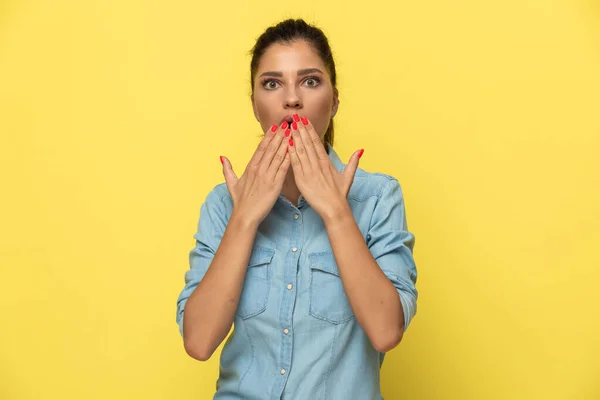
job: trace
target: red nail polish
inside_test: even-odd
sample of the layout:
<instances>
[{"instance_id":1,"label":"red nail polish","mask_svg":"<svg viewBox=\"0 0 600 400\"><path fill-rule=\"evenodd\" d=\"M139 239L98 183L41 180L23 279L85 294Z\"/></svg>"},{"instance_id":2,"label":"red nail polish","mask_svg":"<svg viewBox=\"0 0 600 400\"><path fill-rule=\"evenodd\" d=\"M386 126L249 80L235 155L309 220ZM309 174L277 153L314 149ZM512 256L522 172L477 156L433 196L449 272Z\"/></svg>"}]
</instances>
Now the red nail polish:
<instances>
[{"instance_id":1,"label":"red nail polish","mask_svg":"<svg viewBox=\"0 0 600 400\"><path fill-rule=\"evenodd\" d=\"M308 125L308 119L306 117L302 117L302 122L304 125Z\"/></svg>"},{"instance_id":2,"label":"red nail polish","mask_svg":"<svg viewBox=\"0 0 600 400\"><path fill-rule=\"evenodd\" d=\"M289 139L289 145L292 146L294 145L293 140L294 139Z\"/></svg>"},{"instance_id":3,"label":"red nail polish","mask_svg":"<svg viewBox=\"0 0 600 400\"><path fill-rule=\"evenodd\" d=\"M300 118L298 114L294 114L293 117L295 122L301 121L300 120Z\"/></svg>"},{"instance_id":4,"label":"red nail polish","mask_svg":"<svg viewBox=\"0 0 600 400\"><path fill-rule=\"evenodd\" d=\"M283 130L287 128L288 127L288 123L289 122L285 121L281 124L281 129Z\"/></svg>"},{"instance_id":5,"label":"red nail polish","mask_svg":"<svg viewBox=\"0 0 600 400\"><path fill-rule=\"evenodd\" d=\"M289 137L291 133L290 129L287 129L285 132L285 136L288 137Z\"/></svg>"},{"instance_id":6,"label":"red nail polish","mask_svg":"<svg viewBox=\"0 0 600 400\"><path fill-rule=\"evenodd\" d=\"M364 149L360 149L362 150L359 150L358 155L359 160L362 156L364 152Z\"/></svg>"},{"instance_id":7,"label":"red nail polish","mask_svg":"<svg viewBox=\"0 0 600 400\"><path fill-rule=\"evenodd\" d=\"M223 158L224 157L220 156L220 160L221 164L224 164Z\"/></svg>"},{"instance_id":8,"label":"red nail polish","mask_svg":"<svg viewBox=\"0 0 600 400\"><path fill-rule=\"evenodd\" d=\"M296 130L298 129L297 124L297 122L295 121L293 122L292 123L292 127L295 131Z\"/></svg>"},{"instance_id":9,"label":"red nail polish","mask_svg":"<svg viewBox=\"0 0 600 400\"><path fill-rule=\"evenodd\" d=\"M271 128L271 132L275 132L277 130L277 126L275 123Z\"/></svg>"}]
</instances>

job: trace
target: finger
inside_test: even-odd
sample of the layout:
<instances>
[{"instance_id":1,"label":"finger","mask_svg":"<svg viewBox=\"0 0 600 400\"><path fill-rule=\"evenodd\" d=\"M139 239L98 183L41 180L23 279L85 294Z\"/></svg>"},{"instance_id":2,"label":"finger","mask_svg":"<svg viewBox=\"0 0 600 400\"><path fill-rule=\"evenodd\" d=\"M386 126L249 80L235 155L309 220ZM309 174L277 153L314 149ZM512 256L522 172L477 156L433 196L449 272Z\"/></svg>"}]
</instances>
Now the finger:
<instances>
[{"instance_id":1,"label":"finger","mask_svg":"<svg viewBox=\"0 0 600 400\"><path fill-rule=\"evenodd\" d=\"M271 141L276 135L278 128L276 124L270 127L264 134L263 139L259 143L256 150L248 164L248 166L258 166Z\"/></svg>"},{"instance_id":2,"label":"finger","mask_svg":"<svg viewBox=\"0 0 600 400\"><path fill-rule=\"evenodd\" d=\"M230 162L226 157L222 156L220 157L223 167L223 173L228 189L231 189L237 183L238 179L238 178L234 171Z\"/></svg>"},{"instance_id":3,"label":"finger","mask_svg":"<svg viewBox=\"0 0 600 400\"><path fill-rule=\"evenodd\" d=\"M301 165L304 172L308 174L311 169L311 163L308 155L307 150L300 132L300 127L295 120L296 124L292 124L292 134L293 142L295 149L296 155ZM293 118L300 118L296 113ZM294 160L292 157L292 166L294 166Z\"/></svg>"},{"instance_id":4,"label":"finger","mask_svg":"<svg viewBox=\"0 0 600 400\"><path fill-rule=\"evenodd\" d=\"M291 164L291 160L289 152L286 152L284 159L277 171L274 180L276 183L281 184L283 183L288 171Z\"/></svg>"},{"instance_id":5,"label":"finger","mask_svg":"<svg viewBox=\"0 0 600 400\"><path fill-rule=\"evenodd\" d=\"M271 141L267 147L259 166L259 173L266 174L269 167L272 162L274 157L278 150L285 136L285 132L284 129L287 128L287 122L285 122L280 126L279 126L275 136Z\"/></svg>"},{"instance_id":6,"label":"finger","mask_svg":"<svg viewBox=\"0 0 600 400\"><path fill-rule=\"evenodd\" d=\"M314 143L309 134L303 121L308 121L306 117L302 117L302 121L297 123L297 128L298 136L300 136L302 144L306 152L307 159L310 164L310 169L315 169L318 164L318 159ZM317 139L318 144L320 144L320 139Z\"/></svg>"},{"instance_id":7,"label":"finger","mask_svg":"<svg viewBox=\"0 0 600 400\"><path fill-rule=\"evenodd\" d=\"M344 179L349 186L351 185L354 179L355 174L359 164L359 161L363 154L365 150L361 149L354 153L351 157L342 174L344 177Z\"/></svg>"},{"instance_id":8,"label":"finger","mask_svg":"<svg viewBox=\"0 0 600 400\"><path fill-rule=\"evenodd\" d=\"M288 151L288 147L289 145L288 141L284 138L289 137L290 133L289 127L285 132L284 136L280 142L279 147L274 155L272 160L267 170L267 175L273 179L275 179L275 176L281 165Z\"/></svg>"},{"instance_id":9,"label":"finger","mask_svg":"<svg viewBox=\"0 0 600 400\"><path fill-rule=\"evenodd\" d=\"M303 176L304 174L303 168L300 159L296 150L296 145L294 139L290 137L288 141L289 146L288 148L290 160L291 165L296 176Z\"/></svg>"},{"instance_id":10,"label":"finger","mask_svg":"<svg viewBox=\"0 0 600 400\"><path fill-rule=\"evenodd\" d=\"M314 128L314 127L306 117L301 117L301 123L305 128L308 134L308 136L312 142L318 159L323 160L325 159L330 160L329 156L321 139L321 138Z\"/></svg>"}]
</instances>

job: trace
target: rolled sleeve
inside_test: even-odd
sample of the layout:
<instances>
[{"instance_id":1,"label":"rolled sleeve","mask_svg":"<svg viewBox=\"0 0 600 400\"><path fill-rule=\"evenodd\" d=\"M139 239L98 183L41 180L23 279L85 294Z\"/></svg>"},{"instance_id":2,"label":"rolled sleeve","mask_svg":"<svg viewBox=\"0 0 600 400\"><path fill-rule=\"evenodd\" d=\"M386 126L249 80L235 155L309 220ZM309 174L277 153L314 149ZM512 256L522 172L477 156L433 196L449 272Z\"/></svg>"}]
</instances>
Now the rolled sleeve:
<instances>
[{"instance_id":1,"label":"rolled sleeve","mask_svg":"<svg viewBox=\"0 0 600 400\"><path fill-rule=\"evenodd\" d=\"M415 240L414 234L408 232L404 200L400 183L395 179L390 179L386 184L375 207L367 237L367 244L374 258L381 269L398 291L404 314L404 329L405 332L416 313L416 304L418 293L416 288L417 272L413 256L413 251Z\"/></svg>"},{"instance_id":2,"label":"rolled sleeve","mask_svg":"<svg viewBox=\"0 0 600 400\"><path fill-rule=\"evenodd\" d=\"M193 237L197 240L195 246L189 253L189 268L184 275L185 285L178 297L177 304L176 321L179 327L180 334L183 339L183 325L184 309L188 299L205 275L212 261L217 250L225 230L227 223L227 216L224 203L221 198L217 193L217 187L208 194L206 199L200 209L200 216L198 221L197 230Z\"/></svg>"}]
</instances>

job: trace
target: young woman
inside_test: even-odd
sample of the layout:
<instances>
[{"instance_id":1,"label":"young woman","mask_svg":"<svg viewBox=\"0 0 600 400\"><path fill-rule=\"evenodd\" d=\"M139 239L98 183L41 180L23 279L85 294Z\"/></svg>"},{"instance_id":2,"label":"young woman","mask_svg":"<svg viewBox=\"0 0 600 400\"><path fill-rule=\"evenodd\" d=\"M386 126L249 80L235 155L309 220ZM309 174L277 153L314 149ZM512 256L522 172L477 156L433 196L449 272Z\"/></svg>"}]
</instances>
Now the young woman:
<instances>
[{"instance_id":1,"label":"young woman","mask_svg":"<svg viewBox=\"0 0 600 400\"><path fill-rule=\"evenodd\" d=\"M251 65L252 102L255 116L265 134L242 175L238 178L227 158L221 157L225 181L210 192L201 208L195 247L190 253L190 268L185 275L185 285L177 301L177 320L187 353L196 360L208 360L235 324L222 352L215 399L335 399L380 399L380 369L385 353L398 344L416 311L416 269L412 254L415 238L407 229L402 191L397 180L388 175L363 171L357 167L364 150L356 151L345 166L334 150L333 118L339 106L335 65L327 39L321 30L300 20L286 20L266 30L255 43Z\"/></svg>"}]
</instances>

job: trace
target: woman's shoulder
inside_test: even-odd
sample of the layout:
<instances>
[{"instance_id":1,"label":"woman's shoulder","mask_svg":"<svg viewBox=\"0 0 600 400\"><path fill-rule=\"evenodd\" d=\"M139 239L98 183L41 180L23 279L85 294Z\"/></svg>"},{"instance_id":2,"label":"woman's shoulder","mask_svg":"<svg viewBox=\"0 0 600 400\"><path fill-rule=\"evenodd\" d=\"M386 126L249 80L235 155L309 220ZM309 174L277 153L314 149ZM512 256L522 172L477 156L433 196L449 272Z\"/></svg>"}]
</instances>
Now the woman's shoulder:
<instances>
[{"instance_id":1,"label":"woman's shoulder","mask_svg":"<svg viewBox=\"0 0 600 400\"><path fill-rule=\"evenodd\" d=\"M222 182L213 187L208 193L203 203L204 208L205 207L225 209L231 208L232 203L232 199L228 189L225 182Z\"/></svg>"},{"instance_id":2,"label":"woman's shoulder","mask_svg":"<svg viewBox=\"0 0 600 400\"><path fill-rule=\"evenodd\" d=\"M391 190L396 186L400 189L400 184L397 178L389 174L378 172L371 172L363 170L359 166L355 174L354 181L349 194L349 198L361 201L371 197L382 197L387 192Z\"/></svg>"},{"instance_id":3,"label":"woman's shoulder","mask_svg":"<svg viewBox=\"0 0 600 400\"><path fill-rule=\"evenodd\" d=\"M356 170L352 186L349 193L348 198L359 201L363 201L372 197L377 197L379 198L394 189L395 186L400 187L398 180L392 175L380 172L370 172L363 169L359 166ZM348 165L342 161L332 146L328 144L328 152L331 160L336 169L342 173Z\"/></svg>"}]
</instances>

